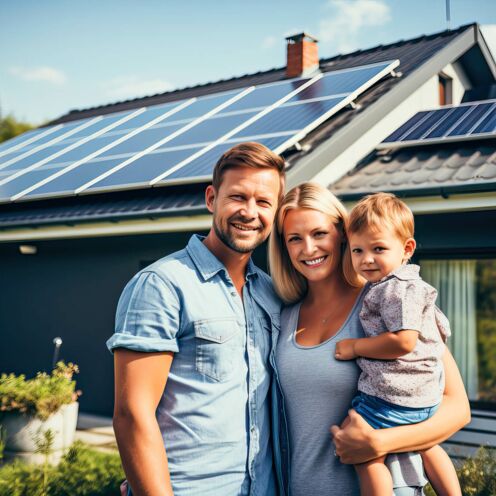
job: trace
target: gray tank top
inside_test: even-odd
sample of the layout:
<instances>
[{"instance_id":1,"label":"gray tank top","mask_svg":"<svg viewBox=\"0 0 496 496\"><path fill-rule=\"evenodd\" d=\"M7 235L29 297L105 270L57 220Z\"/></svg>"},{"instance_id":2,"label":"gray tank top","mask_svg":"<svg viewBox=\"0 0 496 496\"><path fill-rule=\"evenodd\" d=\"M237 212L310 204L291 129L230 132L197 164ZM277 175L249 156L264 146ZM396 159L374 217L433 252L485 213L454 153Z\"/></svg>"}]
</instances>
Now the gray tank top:
<instances>
[{"instance_id":1,"label":"gray tank top","mask_svg":"<svg viewBox=\"0 0 496 496\"><path fill-rule=\"evenodd\" d=\"M297 343L295 337L299 315L300 303L284 309L281 316L281 331L276 350L276 364L285 402L289 431L289 444L291 455L290 496L314 496L327 494L360 495L358 480L353 466L341 464L334 454L334 449L329 430L333 424L339 425L344 419L356 392L360 370L354 361L337 361L334 357L335 345L340 339L364 337L363 330L359 318L359 312L363 297L362 291L346 321L335 335L326 341L316 346L302 346ZM388 465L392 473L395 487L410 486L422 486L426 483L419 455L402 454L388 456Z\"/></svg>"}]
</instances>

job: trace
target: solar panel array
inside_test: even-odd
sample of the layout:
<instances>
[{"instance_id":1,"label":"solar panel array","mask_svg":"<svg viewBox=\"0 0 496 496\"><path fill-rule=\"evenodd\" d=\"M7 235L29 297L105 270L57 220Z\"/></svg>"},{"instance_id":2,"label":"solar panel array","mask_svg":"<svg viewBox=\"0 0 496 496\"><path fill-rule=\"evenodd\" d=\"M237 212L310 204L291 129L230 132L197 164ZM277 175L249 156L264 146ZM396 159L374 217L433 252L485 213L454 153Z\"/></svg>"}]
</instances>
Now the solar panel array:
<instances>
[{"instance_id":1,"label":"solar panel array","mask_svg":"<svg viewBox=\"0 0 496 496\"><path fill-rule=\"evenodd\" d=\"M336 112L353 101L356 97L399 65L397 60L320 74L310 78L298 78L123 112L104 115L31 131L0 145L0 202L36 199L182 183L189 183L209 180L215 163L222 153L235 144L245 141L258 141L277 153L281 153L296 143Z\"/></svg>"},{"instance_id":2,"label":"solar panel array","mask_svg":"<svg viewBox=\"0 0 496 496\"><path fill-rule=\"evenodd\" d=\"M488 100L483 102L469 103L453 106L447 106L433 110L419 112L401 126L381 143L377 148L397 148L422 144L446 143L456 141L492 138L496 137L496 100Z\"/></svg>"}]
</instances>

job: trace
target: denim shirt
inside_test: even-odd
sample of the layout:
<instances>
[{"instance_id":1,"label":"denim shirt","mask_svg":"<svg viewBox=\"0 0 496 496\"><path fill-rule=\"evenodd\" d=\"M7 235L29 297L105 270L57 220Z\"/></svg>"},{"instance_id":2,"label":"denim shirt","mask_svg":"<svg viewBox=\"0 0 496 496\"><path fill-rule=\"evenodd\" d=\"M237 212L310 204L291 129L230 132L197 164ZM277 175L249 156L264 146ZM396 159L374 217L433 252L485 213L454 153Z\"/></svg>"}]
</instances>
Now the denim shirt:
<instances>
[{"instance_id":1,"label":"denim shirt","mask_svg":"<svg viewBox=\"0 0 496 496\"><path fill-rule=\"evenodd\" d=\"M110 350L121 347L141 352L173 351L174 355L166 387L157 409L156 414L166 448L173 489L176 496L197 494L222 496L253 495L269 496L276 494L275 476L273 472L269 401L271 374L269 359L273 330L279 329L280 303L272 288L270 278L250 261L247 267L242 300L222 263L206 247L199 236L192 236L186 248L160 260L136 274L123 291L117 309L115 333L106 344Z\"/></svg>"}]
</instances>

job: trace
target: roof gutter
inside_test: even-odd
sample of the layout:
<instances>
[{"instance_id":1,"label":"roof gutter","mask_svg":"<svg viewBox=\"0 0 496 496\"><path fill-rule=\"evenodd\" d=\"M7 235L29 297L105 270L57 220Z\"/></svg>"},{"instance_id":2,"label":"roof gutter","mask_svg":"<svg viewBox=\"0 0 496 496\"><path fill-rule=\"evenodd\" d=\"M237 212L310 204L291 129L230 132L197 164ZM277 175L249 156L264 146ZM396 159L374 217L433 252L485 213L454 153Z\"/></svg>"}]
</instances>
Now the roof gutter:
<instances>
[{"instance_id":1,"label":"roof gutter","mask_svg":"<svg viewBox=\"0 0 496 496\"><path fill-rule=\"evenodd\" d=\"M433 76L468 50L477 42L479 30L478 26L474 25L460 34L434 56L408 75L388 92L352 119L352 121L339 130L328 140L302 158L298 160L298 166L293 170L288 171L287 178L288 189L315 176L325 167L332 162L352 145L358 136L364 135L370 128L387 115L403 102L405 95L410 95Z\"/></svg>"},{"instance_id":2,"label":"roof gutter","mask_svg":"<svg viewBox=\"0 0 496 496\"><path fill-rule=\"evenodd\" d=\"M64 239L85 238L108 236L114 236L176 232L200 231L210 229L212 221L211 215L190 216L155 219L145 219L110 222L84 223L70 226L64 225L22 228L7 229L0 231L0 243L26 241Z\"/></svg>"},{"instance_id":3,"label":"roof gutter","mask_svg":"<svg viewBox=\"0 0 496 496\"><path fill-rule=\"evenodd\" d=\"M393 190L385 188L380 191L392 193L401 198L407 198L433 196L439 196L446 199L455 194L474 193L492 192L493 196L496 189L496 183L493 182L489 183L477 183L457 185L450 185L439 187L434 187L414 189L397 189ZM365 191L341 194L337 191L336 195L343 201L356 201L363 197L364 195L374 193L369 190Z\"/></svg>"},{"instance_id":4,"label":"roof gutter","mask_svg":"<svg viewBox=\"0 0 496 496\"><path fill-rule=\"evenodd\" d=\"M173 210L165 211L155 210L141 211L124 211L124 212L85 216L81 215L68 216L54 219L49 218L35 221L31 219L8 221L2 221L0 216L0 233L5 229L20 227L38 228L43 226L73 226L77 224L88 223L113 222L112 223L135 219L155 221L153 220L182 216L197 216L203 214L208 215L208 211L204 206L198 207L180 207Z\"/></svg>"},{"instance_id":5,"label":"roof gutter","mask_svg":"<svg viewBox=\"0 0 496 496\"><path fill-rule=\"evenodd\" d=\"M448 195L444 190L441 194L441 187L437 193L427 194L426 190L422 192L425 196L420 193L415 195L405 196L401 195L398 191L393 192L398 196L402 197L405 202L410 208L414 214L421 215L445 213L466 212L488 210L496 210L496 197L493 191L472 193L468 192L455 194L453 191ZM341 198L347 209L351 208L362 195L349 195Z\"/></svg>"}]
</instances>

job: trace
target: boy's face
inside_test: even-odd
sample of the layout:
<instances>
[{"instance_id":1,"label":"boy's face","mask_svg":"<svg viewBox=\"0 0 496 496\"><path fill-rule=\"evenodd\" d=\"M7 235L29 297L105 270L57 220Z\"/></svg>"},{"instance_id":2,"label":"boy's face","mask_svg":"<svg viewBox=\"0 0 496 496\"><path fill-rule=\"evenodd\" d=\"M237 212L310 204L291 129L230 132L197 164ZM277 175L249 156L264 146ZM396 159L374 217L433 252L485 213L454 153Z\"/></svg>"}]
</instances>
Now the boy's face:
<instances>
[{"instance_id":1,"label":"boy's face","mask_svg":"<svg viewBox=\"0 0 496 496\"><path fill-rule=\"evenodd\" d=\"M376 282L385 277L398 268L407 260L412 256L415 249L415 242L413 238L409 238L404 241L399 238L390 229L380 228L366 229L358 233L350 233L349 240L351 254L353 266L356 272L370 282Z\"/></svg>"}]
</instances>

